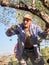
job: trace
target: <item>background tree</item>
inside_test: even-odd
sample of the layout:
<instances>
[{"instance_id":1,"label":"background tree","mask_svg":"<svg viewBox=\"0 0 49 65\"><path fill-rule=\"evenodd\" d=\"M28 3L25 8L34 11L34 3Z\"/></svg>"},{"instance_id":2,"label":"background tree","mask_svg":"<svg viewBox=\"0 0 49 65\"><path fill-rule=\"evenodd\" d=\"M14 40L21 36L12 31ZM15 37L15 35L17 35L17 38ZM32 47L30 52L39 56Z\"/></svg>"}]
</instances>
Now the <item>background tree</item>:
<instances>
[{"instance_id":1,"label":"background tree","mask_svg":"<svg viewBox=\"0 0 49 65\"><path fill-rule=\"evenodd\" d=\"M4 24L5 25L9 25L10 23L10 21L14 20L12 19L11 18L11 17L15 19L16 20L12 22L12 24L15 23L17 24L22 22L23 18L23 16L27 13L31 14L33 18L33 23L40 25L42 28L42 29L49 28L49 0L0 0L0 8L3 8L2 14L0 14L0 22ZM0 10L0 12L1 12L1 11ZM10 16L10 14L11 14L11 15ZM5 16L6 16L6 17L5 18ZM9 19L9 17L10 17L10 18ZM11 39L10 38L10 40L11 40ZM41 43L41 40L40 41ZM46 49L46 48L45 47L45 49ZM43 51L43 50L42 49L42 51ZM44 51L45 51L45 50L44 49ZM45 54L45 53L44 52L44 54Z\"/></svg>"},{"instance_id":2,"label":"background tree","mask_svg":"<svg viewBox=\"0 0 49 65\"><path fill-rule=\"evenodd\" d=\"M12 26L14 22L15 23L17 24L22 22L23 18L23 16L27 13L31 14L33 17L33 23L40 25L42 28L43 29L49 28L49 8L48 3L49 5L49 0L0 0L0 4L1 6L0 7L4 8L3 9L3 11L1 15L0 13L1 18L0 16L0 20L3 24L8 25L11 23L9 22L13 19L9 18L10 17L15 18L15 21L12 22ZM38 41L41 42L41 41L42 40ZM49 40L49 35L48 38ZM7 11L7 12L6 13L6 11ZM11 14L11 15L10 16L10 14Z\"/></svg>"},{"instance_id":3,"label":"background tree","mask_svg":"<svg viewBox=\"0 0 49 65\"><path fill-rule=\"evenodd\" d=\"M49 0L1 0L0 3L1 6L4 7L8 7L15 8L17 10L26 11L32 13L34 15L38 16L38 18L42 19L46 24L47 27L49 27L49 10L48 12L49 8L49 5L48 7L49 3ZM24 16L22 14L25 12L21 13L23 12L19 12L18 15L17 19L19 16L20 18L20 15ZM17 15L16 14L16 16L17 16Z\"/></svg>"}]
</instances>

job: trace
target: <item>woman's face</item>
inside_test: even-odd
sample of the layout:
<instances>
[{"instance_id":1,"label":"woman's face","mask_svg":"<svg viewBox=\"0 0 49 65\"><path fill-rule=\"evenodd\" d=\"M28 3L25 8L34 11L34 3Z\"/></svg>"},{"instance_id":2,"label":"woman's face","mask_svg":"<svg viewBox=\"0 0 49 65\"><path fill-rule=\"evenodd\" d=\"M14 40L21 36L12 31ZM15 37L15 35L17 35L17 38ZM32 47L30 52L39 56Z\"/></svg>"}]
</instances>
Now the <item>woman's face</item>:
<instances>
[{"instance_id":1,"label":"woman's face","mask_svg":"<svg viewBox=\"0 0 49 65\"><path fill-rule=\"evenodd\" d=\"M33 21L27 18L24 18L23 20L23 24L26 29L29 29L32 22Z\"/></svg>"}]
</instances>

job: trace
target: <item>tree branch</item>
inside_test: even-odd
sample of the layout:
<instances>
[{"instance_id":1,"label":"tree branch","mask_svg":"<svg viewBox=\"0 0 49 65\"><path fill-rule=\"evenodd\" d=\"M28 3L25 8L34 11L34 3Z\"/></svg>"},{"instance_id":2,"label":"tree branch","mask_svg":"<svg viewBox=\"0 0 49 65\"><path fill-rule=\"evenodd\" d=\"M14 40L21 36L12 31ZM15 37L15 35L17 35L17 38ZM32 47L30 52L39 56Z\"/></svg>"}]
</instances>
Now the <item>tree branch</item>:
<instances>
[{"instance_id":1,"label":"tree branch","mask_svg":"<svg viewBox=\"0 0 49 65\"><path fill-rule=\"evenodd\" d=\"M49 10L49 2L46 0L41 0L41 1L45 7Z\"/></svg>"},{"instance_id":2,"label":"tree branch","mask_svg":"<svg viewBox=\"0 0 49 65\"><path fill-rule=\"evenodd\" d=\"M49 16L45 13L44 12L39 10L39 9L34 8L31 6L28 7L26 4L16 5L12 3L7 2L9 3L5 2L3 3L1 0L0 5L4 7L4 6L13 8L22 10L29 11L33 14L39 16L46 24L47 25L49 26Z\"/></svg>"}]
</instances>

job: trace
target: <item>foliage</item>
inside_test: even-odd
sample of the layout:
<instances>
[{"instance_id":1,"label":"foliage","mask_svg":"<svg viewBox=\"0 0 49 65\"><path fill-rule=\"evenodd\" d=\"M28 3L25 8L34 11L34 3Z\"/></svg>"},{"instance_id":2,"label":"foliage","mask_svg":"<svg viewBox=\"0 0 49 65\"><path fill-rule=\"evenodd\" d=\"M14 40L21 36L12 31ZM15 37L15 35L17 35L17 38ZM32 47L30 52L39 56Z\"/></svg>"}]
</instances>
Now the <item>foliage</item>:
<instances>
[{"instance_id":1,"label":"foliage","mask_svg":"<svg viewBox=\"0 0 49 65\"><path fill-rule=\"evenodd\" d=\"M14 58L13 56L10 60L11 64L14 65L18 65L18 61L16 59L15 61L16 57L14 60Z\"/></svg>"},{"instance_id":2,"label":"foliage","mask_svg":"<svg viewBox=\"0 0 49 65\"><path fill-rule=\"evenodd\" d=\"M11 19L12 16L14 18L16 23L21 23L23 19L23 17L25 13L29 13L32 14L33 18L36 19L37 19L38 22L36 23L39 25L43 28L45 29L45 22L44 24L43 20L41 20L38 16L34 15L31 13L27 11L22 10L24 11L17 9L17 10L13 8L6 7L2 7L2 11L0 19L2 20L0 22L1 22L6 25L8 25L12 20L11 21L12 17ZM34 0L8 0L8 1L13 3L16 4L22 4L23 1L27 6L28 6L32 5L31 6L33 5L32 1ZM47 13L48 15L49 13L49 12L43 5L40 0L35 0L35 6L36 8L41 10ZM13 21L12 23L14 23ZM1 18L1 17L2 17L3 18ZM10 18L9 19L9 17L10 17ZM36 22L37 21L35 21L35 22ZM43 27L43 25L44 25L44 26Z\"/></svg>"},{"instance_id":3,"label":"foliage","mask_svg":"<svg viewBox=\"0 0 49 65\"><path fill-rule=\"evenodd\" d=\"M49 47L46 46L45 48L41 49L41 52L43 56L47 59L49 58Z\"/></svg>"},{"instance_id":4,"label":"foliage","mask_svg":"<svg viewBox=\"0 0 49 65\"><path fill-rule=\"evenodd\" d=\"M45 8L40 0L36 0L36 8L41 10L45 12L49 15L49 10L48 12L47 8Z\"/></svg>"},{"instance_id":5,"label":"foliage","mask_svg":"<svg viewBox=\"0 0 49 65\"><path fill-rule=\"evenodd\" d=\"M49 65L47 62L47 61L49 58L49 47L47 46L44 47L46 48L41 49L41 52L44 58L45 65Z\"/></svg>"}]
</instances>

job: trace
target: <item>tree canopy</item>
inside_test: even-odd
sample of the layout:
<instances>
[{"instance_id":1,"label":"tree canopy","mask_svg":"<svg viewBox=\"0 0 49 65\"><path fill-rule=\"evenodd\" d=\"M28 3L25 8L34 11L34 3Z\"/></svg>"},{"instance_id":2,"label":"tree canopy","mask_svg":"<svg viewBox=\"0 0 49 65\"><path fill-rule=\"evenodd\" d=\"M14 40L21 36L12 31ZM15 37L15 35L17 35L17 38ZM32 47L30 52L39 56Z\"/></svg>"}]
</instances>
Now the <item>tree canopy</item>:
<instances>
[{"instance_id":1,"label":"tree canopy","mask_svg":"<svg viewBox=\"0 0 49 65\"><path fill-rule=\"evenodd\" d=\"M45 26L48 27L49 27L49 0L0 0L0 4L2 7L7 7L17 9L15 10L19 11L17 16L16 14L16 18L18 18L18 20L20 16L20 19L25 15L22 15L26 12L28 12L33 15L36 16L42 20L42 23L45 22ZM6 9L7 8L5 8L5 9ZM39 22L38 21L38 23L39 23ZM40 24L41 24L41 23L40 22Z\"/></svg>"}]
</instances>

